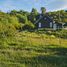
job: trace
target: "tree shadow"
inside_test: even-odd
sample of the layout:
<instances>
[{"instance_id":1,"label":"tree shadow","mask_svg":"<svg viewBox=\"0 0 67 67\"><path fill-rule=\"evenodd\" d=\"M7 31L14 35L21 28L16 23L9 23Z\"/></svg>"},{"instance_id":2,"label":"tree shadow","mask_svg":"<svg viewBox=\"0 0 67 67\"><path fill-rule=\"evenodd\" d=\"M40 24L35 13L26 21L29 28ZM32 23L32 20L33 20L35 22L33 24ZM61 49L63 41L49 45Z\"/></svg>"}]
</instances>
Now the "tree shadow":
<instances>
[{"instance_id":1,"label":"tree shadow","mask_svg":"<svg viewBox=\"0 0 67 67\"><path fill-rule=\"evenodd\" d=\"M43 47L35 48L37 47L33 48L25 48L24 50L30 51L34 51L40 53L54 53L54 55L61 56L67 56L67 48L59 47L53 47L55 48L47 47Z\"/></svg>"},{"instance_id":2,"label":"tree shadow","mask_svg":"<svg viewBox=\"0 0 67 67\"><path fill-rule=\"evenodd\" d=\"M18 53L16 54L18 57L14 56L11 55L10 58L7 60L8 63L9 61L13 63L20 63L20 64L24 64L25 65L25 67L67 67L67 48L63 48L61 47L61 48L57 48L57 47L56 48L45 48L45 47L41 47L36 49L36 48L27 48L22 50L27 50L27 51L34 51L38 53L44 53L45 52L45 53L48 53L48 52L54 52L55 54L52 55L50 54L50 55L44 55L44 54L36 55L36 56L31 56L31 57L23 57L23 55L21 54L21 56L20 55L18 55ZM10 58L14 58L10 60ZM7 57L9 54L7 54ZM19 67L18 65L17 67ZM21 53L22 53L22 52Z\"/></svg>"},{"instance_id":3,"label":"tree shadow","mask_svg":"<svg viewBox=\"0 0 67 67\"><path fill-rule=\"evenodd\" d=\"M30 67L32 66L33 67L39 67L37 66L41 67L45 67L43 66L48 67L67 67L67 57L59 56L51 56L39 55L40 56L32 57L23 57L22 56L21 61L16 61L18 62L22 64L22 63L26 65L27 65L27 67L30 65Z\"/></svg>"}]
</instances>

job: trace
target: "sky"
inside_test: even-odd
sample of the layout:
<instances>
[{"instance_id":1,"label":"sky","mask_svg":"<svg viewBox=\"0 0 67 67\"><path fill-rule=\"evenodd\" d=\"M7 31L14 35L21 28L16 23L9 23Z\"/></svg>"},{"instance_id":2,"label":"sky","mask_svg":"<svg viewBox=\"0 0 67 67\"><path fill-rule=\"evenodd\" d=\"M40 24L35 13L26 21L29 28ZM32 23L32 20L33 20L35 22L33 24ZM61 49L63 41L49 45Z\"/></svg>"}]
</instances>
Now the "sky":
<instances>
[{"instance_id":1,"label":"sky","mask_svg":"<svg viewBox=\"0 0 67 67\"><path fill-rule=\"evenodd\" d=\"M7 12L14 9L17 10L22 10L29 11L30 12L32 8L36 8L39 12L41 7L45 7L48 13L48 11L53 11L60 10L67 9L67 0L0 0L0 10L6 12Z\"/></svg>"}]
</instances>

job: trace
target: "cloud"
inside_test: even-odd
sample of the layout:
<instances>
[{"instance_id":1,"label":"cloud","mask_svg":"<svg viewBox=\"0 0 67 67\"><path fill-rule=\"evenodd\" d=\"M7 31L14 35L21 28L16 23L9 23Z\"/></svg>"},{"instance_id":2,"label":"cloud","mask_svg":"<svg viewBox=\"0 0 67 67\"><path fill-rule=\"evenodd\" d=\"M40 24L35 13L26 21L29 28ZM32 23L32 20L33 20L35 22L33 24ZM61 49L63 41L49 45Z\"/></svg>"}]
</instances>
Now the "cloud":
<instances>
[{"instance_id":1,"label":"cloud","mask_svg":"<svg viewBox=\"0 0 67 67\"><path fill-rule=\"evenodd\" d=\"M48 4L49 7L48 8L52 11L58 10L62 10L67 8L67 0L55 0Z\"/></svg>"},{"instance_id":2,"label":"cloud","mask_svg":"<svg viewBox=\"0 0 67 67\"><path fill-rule=\"evenodd\" d=\"M15 9L19 10L17 9L23 9L29 11L33 8L33 7L38 9L39 11L40 7L46 7L48 11L53 11L57 10L66 9L67 7L67 0L1 0L0 3L0 9L4 11L6 11Z\"/></svg>"},{"instance_id":3,"label":"cloud","mask_svg":"<svg viewBox=\"0 0 67 67\"><path fill-rule=\"evenodd\" d=\"M43 6L46 7L47 11L51 11L62 10L67 8L67 0L34 0L38 2L36 3L40 5L38 5L39 7L39 8ZM36 5L36 4L35 3L35 5Z\"/></svg>"}]
</instances>

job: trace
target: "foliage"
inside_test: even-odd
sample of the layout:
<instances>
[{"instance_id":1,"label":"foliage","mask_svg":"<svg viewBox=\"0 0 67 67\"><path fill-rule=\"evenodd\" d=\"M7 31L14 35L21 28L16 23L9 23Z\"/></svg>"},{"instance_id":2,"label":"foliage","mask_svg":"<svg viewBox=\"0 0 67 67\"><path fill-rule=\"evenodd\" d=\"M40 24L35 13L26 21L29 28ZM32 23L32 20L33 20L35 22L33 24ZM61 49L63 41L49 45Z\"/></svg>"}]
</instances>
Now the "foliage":
<instances>
[{"instance_id":1,"label":"foliage","mask_svg":"<svg viewBox=\"0 0 67 67\"><path fill-rule=\"evenodd\" d=\"M37 10L34 8L32 8L32 10L29 16L28 17L29 19L33 24L36 20L36 18L38 14Z\"/></svg>"},{"instance_id":2,"label":"foliage","mask_svg":"<svg viewBox=\"0 0 67 67\"><path fill-rule=\"evenodd\" d=\"M39 66L41 67L45 66L44 67L46 66L51 67L49 66L54 67L62 67L67 66L67 39L58 38L51 36L49 36L45 34L39 34L41 33L37 34L38 33L23 31L25 32L19 32L12 37L13 38L9 37L5 39L0 40L0 66L3 67L9 67L7 66L12 67L35 67Z\"/></svg>"},{"instance_id":3,"label":"foliage","mask_svg":"<svg viewBox=\"0 0 67 67\"><path fill-rule=\"evenodd\" d=\"M29 22L25 24L22 29L25 30L29 30L30 31L34 29L35 28L34 24L29 21L27 21Z\"/></svg>"},{"instance_id":4,"label":"foliage","mask_svg":"<svg viewBox=\"0 0 67 67\"><path fill-rule=\"evenodd\" d=\"M46 8L45 7L41 7L41 11L43 15L44 14L46 13Z\"/></svg>"},{"instance_id":5,"label":"foliage","mask_svg":"<svg viewBox=\"0 0 67 67\"><path fill-rule=\"evenodd\" d=\"M0 11L0 67L67 67L67 32L66 30L62 30L52 31L51 30L47 31L45 29L37 30L33 31L35 32L28 32L30 31L34 29L35 29L35 27L34 23L36 20L37 15L39 15L39 14L36 9L32 9L31 13L21 10L19 11L14 10L8 13L3 13L5 12ZM59 11L54 12L44 13L46 14L52 17L53 17L53 19L59 22ZM60 10L61 16L60 16L62 23L64 22L67 22L66 17L67 19L67 12L62 10L61 12Z\"/></svg>"}]
</instances>

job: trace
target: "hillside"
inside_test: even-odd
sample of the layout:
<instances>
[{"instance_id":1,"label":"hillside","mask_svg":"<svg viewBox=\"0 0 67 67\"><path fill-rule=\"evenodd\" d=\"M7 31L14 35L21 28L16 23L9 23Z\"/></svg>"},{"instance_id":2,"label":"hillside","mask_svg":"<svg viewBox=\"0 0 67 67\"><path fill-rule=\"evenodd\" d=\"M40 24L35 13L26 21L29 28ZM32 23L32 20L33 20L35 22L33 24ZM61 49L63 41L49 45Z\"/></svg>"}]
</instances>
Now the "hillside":
<instances>
[{"instance_id":1,"label":"hillside","mask_svg":"<svg viewBox=\"0 0 67 67\"><path fill-rule=\"evenodd\" d=\"M42 67L46 66L51 67L66 67L67 65L67 39L63 38L57 38L56 36L44 34L40 34L32 32L33 33L29 32L19 32L21 33L17 33L12 37L8 37L0 39L0 45L1 43L0 48L0 66L3 67Z\"/></svg>"},{"instance_id":2,"label":"hillside","mask_svg":"<svg viewBox=\"0 0 67 67\"><path fill-rule=\"evenodd\" d=\"M44 29L39 30L35 28L35 25L33 24L36 19L36 16L40 13L36 12L38 11L34 9L34 13L33 10L31 13L24 11L20 10L20 11L13 10L13 11L7 13L1 12L0 13L0 67L67 67L67 30L63 30L62 28L62 30L52 31L48 30L50 31L47 31ZM60 11L62 16L61 19L64 21L61 23L66 22L67 22L66 16L67 14L67 12L63 11ZM56 12L50 12L46 15L50 14L48 15L56 16L54 15L58 14L58 10L56 14ZM56 19L58 18L57 16ZM33 15L32 13L33 11ZM34 14L35 12L35 16ZM58 21L59 23L59 20Z\"/></svg>"}]
</instances>

